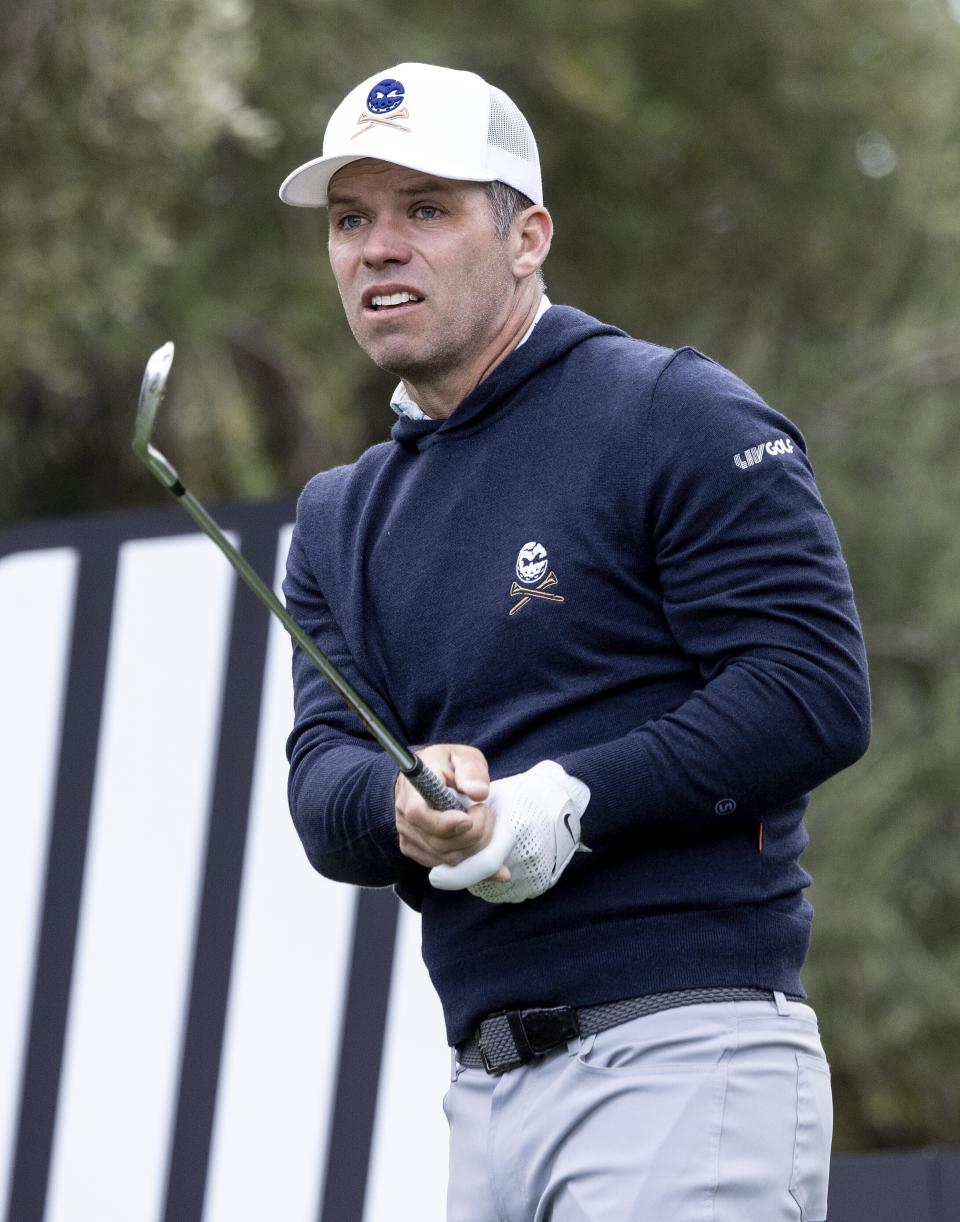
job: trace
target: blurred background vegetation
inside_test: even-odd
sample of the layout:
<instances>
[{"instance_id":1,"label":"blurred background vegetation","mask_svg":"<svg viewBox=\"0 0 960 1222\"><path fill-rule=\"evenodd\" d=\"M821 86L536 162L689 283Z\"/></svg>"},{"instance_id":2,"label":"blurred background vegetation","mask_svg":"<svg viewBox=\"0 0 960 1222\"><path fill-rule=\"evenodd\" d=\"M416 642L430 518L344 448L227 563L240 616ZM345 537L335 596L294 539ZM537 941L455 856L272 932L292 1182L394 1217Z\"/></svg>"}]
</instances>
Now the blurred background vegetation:
<instances>
[{"instance_id":1,"label":"blurred background vegetation","mask_svg":"<svg viewBox=\"0 0 960 1222\"><path fill-rule=\"evenodd\" d=\"M196 494L211 501L293 496L312 471L350 459L389 431L391 378L374 369L351 341L325 261L325 214L280 206L276 188L291 167L319 153L326 117L348 88L377 70L411 58L473 69L507 90L526 112L538 136L557 237L546 271L551 295L662 344L692 343L734 369L802 427L852 570L872 662L876 727L868 758L818 792L810 816L817 924L806 984L819 1010L836 1079L838 1150L960 1143L960 426L960 0L483 0L455 11L433 0L152 0L23 0L3 18L0 129L4 173L0 205L0 521L145 504L163 495L128 452L135 398L147 354L169 337L179 348L161 439Z\"/></svg>"}]
</instances>

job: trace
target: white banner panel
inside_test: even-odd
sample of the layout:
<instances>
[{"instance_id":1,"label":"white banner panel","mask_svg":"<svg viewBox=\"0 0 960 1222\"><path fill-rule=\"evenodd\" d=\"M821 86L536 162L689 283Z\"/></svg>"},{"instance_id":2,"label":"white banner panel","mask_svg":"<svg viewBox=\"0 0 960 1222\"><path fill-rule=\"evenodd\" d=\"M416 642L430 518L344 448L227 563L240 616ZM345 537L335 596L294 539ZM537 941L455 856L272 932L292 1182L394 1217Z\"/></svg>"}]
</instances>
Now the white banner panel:
<instances>
[{"instance_id":1,"label":"white banner panel","mask_svg":"<svg viewBox=\"0 0 960 1222\"><path fill-rule=\"evenodd\" d=\"M387 1027L364 1222L444 1222L447 1175L448 1130L441 1104L450 1080L450 1053L446 1045L442 1010L420 954L420 917L403 905L399 925Z\"/></svg>"},{"instance_id":2,"label":"white banner panel","mask_svg":"<svg viewBox=\"0 0 960 1222\"><path fill-rule=\"evenodd\" d=\"M24 1054L46 856L66 672L67 650L72 630L77 557L73 549L59 548L8 556L0 560L0 826L3 847L0 853L0 980L4 996L0 1009L0 1202L7 1199L19 1100L20 1072Z\"/></svg>"},{"instance_id":3,"label":"white banner panel","mask_svg":"<svg viewBox=\"0 0 960 1222\"><path fill-rule=\"evenodd\" d=\"M284 741L292 723L291 642L283 628L276 621L271 625L244 875L204 1218L205 1222L276 1218L288 1222L316 1222L339 1051L340 1025L357 891L322 879L307 863L287 809ZM290 530L282 531L277 579L278 592L290 536Z\"/></svg>"}]
</instances>

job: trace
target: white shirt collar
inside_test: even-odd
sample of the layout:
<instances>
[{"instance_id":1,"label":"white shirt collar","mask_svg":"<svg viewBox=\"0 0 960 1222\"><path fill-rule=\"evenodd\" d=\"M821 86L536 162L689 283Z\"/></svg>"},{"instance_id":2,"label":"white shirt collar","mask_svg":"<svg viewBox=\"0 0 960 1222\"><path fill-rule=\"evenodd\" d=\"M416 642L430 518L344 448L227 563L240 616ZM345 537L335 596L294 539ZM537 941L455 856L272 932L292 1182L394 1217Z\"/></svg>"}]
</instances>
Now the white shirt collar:
<instances>
[{"instance_id":1,"label":"white shirt collar","mask_svg":"<svg viewBox=\"0 0 960 1222\"><path fill-rule=\"evenodd\" d=\"M390 400L390 406L398 416L416 420L425 420L430 419L414 401L408 395L405 385L401 380L394 391ZM551 303L545 294L542 294L537 311L530 325L516 346L519 347L528 340L538 322L550 307Z\"/></svg>"}]
</instances>

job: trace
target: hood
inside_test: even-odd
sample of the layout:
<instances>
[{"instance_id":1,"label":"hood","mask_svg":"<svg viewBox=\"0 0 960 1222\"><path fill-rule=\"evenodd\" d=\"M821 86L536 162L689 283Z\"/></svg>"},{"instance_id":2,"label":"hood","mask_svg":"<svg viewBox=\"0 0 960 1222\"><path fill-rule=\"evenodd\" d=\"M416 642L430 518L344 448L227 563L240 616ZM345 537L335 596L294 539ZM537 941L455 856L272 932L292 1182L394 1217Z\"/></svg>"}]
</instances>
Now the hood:
<instances>
[{"instance_id":1,"label":"hood","mask_svg":"<svg viewBox=\"0 0 960 1222\"><path fill-rule=\"evenodd\" d=\"M539 321L527 341L515 349L466 397L447 420L412 420L403 416L395 422L391 431L393 440L417 449L481 426L512 396L544 368L562 359L575 347L597 336L625 336L624 332L571 307L555 305L550 307Z\"/></svg>"}]
</instances>

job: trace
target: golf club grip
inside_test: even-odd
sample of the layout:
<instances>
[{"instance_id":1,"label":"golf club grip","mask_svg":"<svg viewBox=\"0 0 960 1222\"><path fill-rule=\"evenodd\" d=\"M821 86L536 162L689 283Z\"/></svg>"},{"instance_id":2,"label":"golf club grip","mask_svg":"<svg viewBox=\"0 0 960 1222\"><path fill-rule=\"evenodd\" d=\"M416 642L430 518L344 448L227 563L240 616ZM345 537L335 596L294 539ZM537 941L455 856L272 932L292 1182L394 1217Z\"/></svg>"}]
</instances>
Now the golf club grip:
<instances>
[{"instance_id":1,"label":"golf club grip","mask_svg":"<svg viewBox=\"0 0 960 1222\"><path fill-rule=\"evenodd\" d=\"M416 768L410 772L405 774L408 780L427 802L432 809L440 811L456 809L467 810L471 802L450 788L418 757Z\"/></svg>"}]
</instances>

